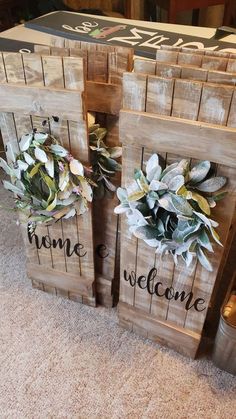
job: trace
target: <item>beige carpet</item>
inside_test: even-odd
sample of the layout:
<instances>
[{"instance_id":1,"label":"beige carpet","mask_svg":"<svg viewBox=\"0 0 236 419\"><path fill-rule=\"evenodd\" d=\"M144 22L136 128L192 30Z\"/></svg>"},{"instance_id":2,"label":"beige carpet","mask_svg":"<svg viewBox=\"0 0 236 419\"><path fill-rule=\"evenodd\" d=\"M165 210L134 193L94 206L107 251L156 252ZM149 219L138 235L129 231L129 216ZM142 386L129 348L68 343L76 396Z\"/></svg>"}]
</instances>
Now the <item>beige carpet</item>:
<instances>
[{"instance_id":1,"label":"beige carpet","mask_svg":"<svg viewBox=\"0 0 236 419\"><path fill-rule=\"evenodd\" d=\"M159 418L224 419L233 418L236 410L236 378L215 368L210 360L206 359L192 361L121 329L118 325L116 311L100 308L94 309L31 289L25 273L25 259L20 232L10 212L0 211L1 248L0 287L0 419L50 418L117 419ZM7 193L0 188L0 203L6 202Z\"/></svg>"}]
</instances>

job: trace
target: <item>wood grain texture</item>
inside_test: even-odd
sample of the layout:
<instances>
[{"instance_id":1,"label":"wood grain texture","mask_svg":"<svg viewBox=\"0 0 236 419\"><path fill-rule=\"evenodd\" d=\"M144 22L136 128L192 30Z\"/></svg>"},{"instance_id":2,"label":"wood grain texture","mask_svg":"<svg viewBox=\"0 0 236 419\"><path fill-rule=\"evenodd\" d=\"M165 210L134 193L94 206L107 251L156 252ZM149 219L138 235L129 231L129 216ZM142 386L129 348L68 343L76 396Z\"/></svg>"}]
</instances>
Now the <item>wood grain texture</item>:
<instances>
[{"instance_id":1,"label":"wood grain texture","mask_svg":"<svg viewBox=\"0 0 236 419\"><path fill-rule=\"evenodd\" d=\"M175 80L137 73L132 75L128 75L124 83L124 107L120 115L120 137L125 151L123 162L126 171L123 175L127 186L133 177L132 169L139 167L138 158L132 161L132 156L142 152L141 168L144 156L148 156L154 152L159 153L165 158L167 165L184 157L196 163L196 159L208 159L217 165L217 174L225 176L230 180L227 186L230 195L226 210L224 201L218 204L213 216L220 224L219 231L223 244L226 246L234 214L236 199L235 129L226 125L230 122L234 125L234 87L182 79ZM122 295L119 314L120 324L129 329L154 340L158 339L165 344L183 352L188 351L188 342L184 342L185 347L179 346L179 339L185 339L190 333L198 337L192 347L191 356L195 356L200 340L204 322L220 266L224 251L219 245L215 252L209 256L214 270L209 273L196 260L188 268L181 260L176 267L171 259L160 260L157 256L153 258L153 250L133 237L126 241L127 229L124 221L121 233L121 255L127 254L128 273L133 272L133 280L139 278L134 287L121 277L121 285ZM156 281L160 281L165 290L165 297L148 294L146 287L141 288L152 265L156 268ZM205 306L202 311L188 310L184 303L174 296L175 291L184 292L186 296L192 293L197 298L201 298ZM163 332L159 327L160 322L168 335L163 336ZM124 266L124 255L121 259L121 274ZM141 98L136 93L137 91L141 92ZM214 105L211 109L211 100ZM175 154L177 149L179 156Z\"/></svg>"},{"instance_id":2,"label":"wood grain texture","mask_svg":"<svg viewBox=\"0 0 236 419\"><path fill-rule=\"evenodd\" d=\"M79 58L62 58L59 50L57 56L43 57L37 54L30 56L23 55L18 58L20 54L6 55L6 77L11 83L2 84L0 88L8 90L8 98L13 99L13 88L19 98L19 88L25 91L20 95L19 112L12 105L11 113L1 113L1 125L5 140L10 138L16 145L22 134L31 131L33 127L45 132L50 132L62 141L62 145L69 149L78 159L82 155L85 164L88 164L88 138L82 97L84 86L83 59ZM23 228L27 251L29 271L33 286L48 292L68 297L93 306L95 305L94 282L94 272L91 210L90 208L87 217L84 221L78 217L73 217L73 219L60 221L51 225L38 225L35 232L38 237L40 244L43 236L46 244L37 250L35 244L36 236L32 236L32 245L29 244L25 228ZM84 261L74 253L69 257L65 250L67 239L70 239L72 247L78 243L84 244ZM63 246L51 246L53 238L56 242L62 240ZM43 103L52 103L49 107L43 108L37 100ZM47 119L53 115L59 117L59 121ZM66 93L72 96L66 102ZM63 107L67 109L66 113L60 112ZM56 91L55 101L53 104L53 96ZM40 110L35 112L31 109L36 108ZM32 108L29 104L32 97ZM59 95L63 95L60 101ZM42 125L43 120L47 123ZM74 107L75 112L71 111Z\"/></svg>"}]
</instances>

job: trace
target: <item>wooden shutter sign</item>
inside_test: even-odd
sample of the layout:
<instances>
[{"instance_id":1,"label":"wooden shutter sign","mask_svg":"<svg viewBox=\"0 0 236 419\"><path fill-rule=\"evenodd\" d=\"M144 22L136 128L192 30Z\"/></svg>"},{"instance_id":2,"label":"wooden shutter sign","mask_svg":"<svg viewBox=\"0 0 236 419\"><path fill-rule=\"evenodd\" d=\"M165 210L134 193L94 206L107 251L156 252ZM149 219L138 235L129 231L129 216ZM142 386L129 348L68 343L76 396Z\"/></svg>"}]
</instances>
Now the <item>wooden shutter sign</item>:
<instances>
[{"instance_id":1,"label":"wooden shutter sign","mask_svg":"<svg viewBox=\"0 0 236 419\"><path fill-rule=\"evenodd\" d=\"M136 73L128 74L124 74L124 86L123 109L120 116L120 134L123 147L122 185L127 188L132 182L135 169L145 169L146 162L153 153L157 153L166 165L179 161L185 157L193 166L198 160L207 160L211 161L217 175L225 176L229 179L226 187L228 194L224 201L219 201L213 211L213 218L219 222L218 230L222 244L226 246L229 232L235 209L236 195L236 155L235 130L233 123L235 87L204 83L197 81L168 79L156 76ZM129 233L125 217L122 214L121 231L121 275L119 313L119 320L121 325L155 341L160 342L188 356L195 357L198 348L207 311L224 251L222 246L214 246L214 252L208 255L214 271L209 272L195 259L188 268L182 260L176 266L171 255L165 255L161 258L152 247Z\"/></svg>"},{"instance_id":2,"label":"wooden shutter sign","mask_svg":"<svg viewBox=\"0 0 236 419\"><path fill-rule=\"evenodd\" d=\"M84 79L83 60L79 58L41 56L37 54L28 54L2 53L0 57L0 68L1 80L0 89L1 97L5 96L6 101L1 101L0 108L0 123L4 144L11 143L15 150L19 150L18 143L22 135L29 133L35 128L50 133L61 141L63 146L70 151L73 156L85 164L89 165L88 138L84 99ZM65 296L76 301L95 306L93 237L91 208L83 215L75 216L67 220L63 219L48 226L42 224L37 225L35 232L32 236L27 230L27 226L22 225L22 231L26 247L27 257L27 272L35 287L49 292ZM47 122L42 127L42 121ZM58 116L52 120L52 116Z\"/></svg>"}]
</instances>

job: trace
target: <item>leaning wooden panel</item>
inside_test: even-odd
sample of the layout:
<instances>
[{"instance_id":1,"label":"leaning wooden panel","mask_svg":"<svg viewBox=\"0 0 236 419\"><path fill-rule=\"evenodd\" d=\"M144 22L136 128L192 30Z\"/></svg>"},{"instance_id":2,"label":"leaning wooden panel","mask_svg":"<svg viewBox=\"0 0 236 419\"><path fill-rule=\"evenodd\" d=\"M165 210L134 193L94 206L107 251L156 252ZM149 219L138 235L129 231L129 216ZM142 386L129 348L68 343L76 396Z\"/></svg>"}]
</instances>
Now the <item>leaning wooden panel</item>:
<instances>
[{"instance_id":1,"label":"leaning wooden panel","mask_svg":"<svg viewBox=\"0 0 236 419\"><path fill-rule=\"evenodd\" d=\"M224 126L231 115L232 100L234 88L225 86L209 85L205 83L180 80L170 89L171 80L148 75L147 83L144 75L133 74L125 77L124 90L124 98L125 110L121 110L120 125L121 141L125 150L123 157L123 168L129 167L122 174L123 186L128 186L132 181L134 169L146 168L144 162L151 153L166 154L167 164L186 158L194 163L195 159L208 160L217 164L217 175L227 176L227 211L224 210L226 202L222 201L218 204L213 215L220 224L219 231L222 243L226 248L229 233L234 214L236 199L236 147L235 138L236 132L234 128ZM195 358L201 337L204 323L217 275L221 270L220 264L224 253L224 247L215 247L215 253L208 255L214 271L208 273L197 260L188 267L180 262L176 267L172 261L169 278L165 270L170 261L158 258L153 249L144 244L140 240L131 235L131 241L127 242L128 226L124 218L121 233L121 273L120 286L122 291L119 313L120 325L173 348L183 353ZM138 97L135 93L140 87L141 81L147 100ZM213 113L209 106L210 96L216 105ZM162 95L155 95L162 85L170 87L162 90ZM141 156L141 162L131 157L136 154ZM192 98L194 106L191 113L189 97ZM145 108L138 109L139 103L145 103ZM167 103L172 103L171 108ZM165 300L166 304L160 304ZM179 156L174 155L177 151ZM152 113L148 113L149 108Z\"/></svg>"},{"instance_id":2,"label":"leaning wooden panel","mask_svg":"<svg viewBox=\"0 0 236 419\"><path fill-rule=\"evenodd\" d=\"M123 72L132 70L133 62L133 49L122 47L115 47L85 42L79 42L79 44L74 41L65 40L66 47L46 47L39 45L35 45L34 49L36 53L43 54L47 51L47 54L53 56L65 56L76 57L80 56L84 58L84 65L86 77L86 98L87 108L89 111L100 112L116 115L118 115L121 108L121 102L122 80Z\"/></svg>"},{"instance_id":3,"label":"leaning wooden panel","mask_svg":"<svg viewBox=\"0 0 236 419\"><path fill-rule=\"evenodd\" d=\"M88 166L88 140L86 118L84 114L83 93L84 82L83 61L78 58L65 58L65 63L61 57L42 57L33 54L29 56L16 54L7 57L6 76L10 75L11 83L1 83L1 89L7 89L9 102L5 113L2 106L0 120L4 143L10 142L14 146L21 136L36 128L41 131L49 132L61 141L62 145ZM75 216L68 220L63 220L49 225L39 224L32 236L26 227L22 227L27 256L27 271L34 287L78 301L95 306L94 273L94 264L91 207L84 216ZM21 109L15 105L15 98L19 88L22 92ZM50 99L55 100L55 94L65 98L64 105L56 100L51 108ZM71 97L72 101L66 101L66 93ZM49 105L43 108L44 98ZM24 73L25 81L23 85L21 74ZM10 102L12 100L12 113L8 113L11 109ZM20 87L17 82L17 77L19 77ZM67 107L66 113L62 110ZM77 108L74 114L73 109Z\"/></svg>"}]
</instances>

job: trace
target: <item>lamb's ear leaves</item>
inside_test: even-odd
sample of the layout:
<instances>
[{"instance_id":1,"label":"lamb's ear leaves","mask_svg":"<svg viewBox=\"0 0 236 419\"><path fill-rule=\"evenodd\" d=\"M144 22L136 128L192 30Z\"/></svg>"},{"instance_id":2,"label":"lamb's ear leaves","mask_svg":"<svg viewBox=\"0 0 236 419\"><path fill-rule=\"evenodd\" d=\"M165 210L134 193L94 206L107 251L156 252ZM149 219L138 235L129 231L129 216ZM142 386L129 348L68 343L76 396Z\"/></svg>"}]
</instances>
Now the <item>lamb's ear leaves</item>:
<instances>
[{"instance_id":1,"label":"lamb's ear leaves","mask_svg":"<svg viewBox=\"0 0 236 419\"><path fill-rule=\"evenodd\" d=\"M209 179L195 186L197 189L203 192L208 192L210 193L215 192L222 188L226 183L227 182L227 178L225 177L214 177Z\"/></svg>"},{"instance_id":2,"label":"lamb's ear leaves","mask_svg":"<svg viewBox=\"0 0 236 419\"><path fill-rule=\"evenodd\" d=\"M173 205L176 210L176 212L180 213L186 216L192 216L193 212L193 210L191 206L187 201L187 200L180 195L176 195L172 194L171 196L171 200Z\"/></svg>"},{"instance_id":3,"label":"lamb's ear leaves","mask_svg":"<svg viewBox=\"0 0 236 419\"><path fill-rule=\"evenodd\" d=\"M192 193L192 199L197 203L199 207L205 214L209 215L211 214L210 207L208 201L204 197L197 193L193 192Z\"/></svg>"},{"instance_id":4,"label":"lamb's ear leaves","mask_svg":"<svg viewBox=\"0 0 236 419\"><path fill-rule=\"evenodd\" d=\"M202 249L199 247L197 251L197 256L199 261L204 268L209 271L212 272L213 270L212 266L206 256Z\"/></svg>"},{"instance_id":5,"label":"lamb's ear leaves","mask_svg":"<svg viewBox=\"0 0 236 419\"><path fill-rule=\"evenodd\" d=\"M138 191L131 193L128 197L128 201L137 201L145 196L147 194L143 191Z\"/></svg>"},{"instance_id":6,"label":"lamb's ear leaves","mask_svg":"<svg viewBox=\"0 0 236 419\"><path fill-rule=\"evenodd\" d=\"M6 162L4 159L0 158L0 167L4 170L7 175L12 176L13 172L11 168Z\"/></svg>"},{"instance_id":7,"label":"lamb's ear leaves","mask_svg":"<svg viewBox=\"0 0 236 419\"><path fill-rule=\"evenodd\" d=\"M207 175L210 169L211 165L212 164L208 161L202 161L192 168L192 169L189 173L189 179L191 183L191 184L195 184L201 182Z\"/></svg>"},{"instance_id":8,"label":"lamb's ear leaves","mask_svg":"<svg viewBox=\"0 0 236 419\"><path fill-rule=\"evenodd\" d=\"M118 199L122 202L127 200L127 193L126 189L119 187L118 187L116 192L117 194Z\"/></svg>"}]
</instances>

